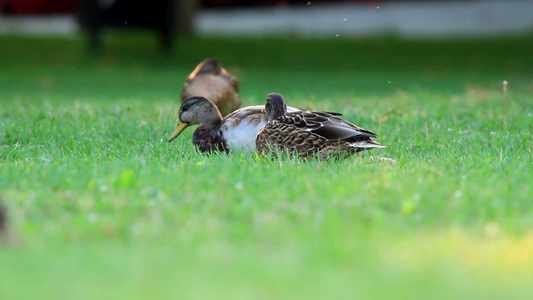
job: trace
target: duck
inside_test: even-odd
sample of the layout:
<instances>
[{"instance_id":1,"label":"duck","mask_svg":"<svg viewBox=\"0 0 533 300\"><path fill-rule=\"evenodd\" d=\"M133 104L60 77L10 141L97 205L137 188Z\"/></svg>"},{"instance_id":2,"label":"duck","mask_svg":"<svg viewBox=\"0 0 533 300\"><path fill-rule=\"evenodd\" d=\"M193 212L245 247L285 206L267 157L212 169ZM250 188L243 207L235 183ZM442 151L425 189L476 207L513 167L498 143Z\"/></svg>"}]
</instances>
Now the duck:
<instances>
[{"instance_id":1,"label":"duck","mask_svg":"<svg viewBox=\"0 0 533 300\"><path fill-rule=\"evenodd\" d=\"M227 72L217 60L212 58L207 58L198 65L187 78L181 91L181 103L193 96L202 96L212 101L223 115L226 115L240 107L242 103L239 93L239 83L236 77Z\"/></svg>"},{"instance_id":2,"label":"duck","mask_svg":"<svg viewBox=\"0 0 533 300\"><path fill-rule=\"evenodd\" d=\"M283 96L279 93L270 93L267 97L265 109L268 120L267 124L259 131L256 137L256 146L257 152L275 156L280 153L285 153L305 159L316 156L322 159L333 158L343 158L356 153L374 148L384 148L385 146L373 140L378 135L341 118L341 114L329 112L296 111L288 112Z\"/></svg>"},{"instance_id":3,"label":"duck","mask_svg":"<svg viewBox=\"0 0 533 300\"><path fill-rule=\"evenodd\" d=\"M198 125L193 134L193 143L198 150L203 153L214 152L228 153L233 152L240 152L248 154L254 152L256 143L255 141L257 134L261 128L267 124L267 118L264 105L248 106L235 111L223 118L217 107L213 102L202 96L194 96L189 98L181 104L179 111L178 124L169 139L169 143L175 139L188 127L194 125ZM287 111L296 111L300 109L292 107L287 107Z\"/></svg>"}]
</instances>

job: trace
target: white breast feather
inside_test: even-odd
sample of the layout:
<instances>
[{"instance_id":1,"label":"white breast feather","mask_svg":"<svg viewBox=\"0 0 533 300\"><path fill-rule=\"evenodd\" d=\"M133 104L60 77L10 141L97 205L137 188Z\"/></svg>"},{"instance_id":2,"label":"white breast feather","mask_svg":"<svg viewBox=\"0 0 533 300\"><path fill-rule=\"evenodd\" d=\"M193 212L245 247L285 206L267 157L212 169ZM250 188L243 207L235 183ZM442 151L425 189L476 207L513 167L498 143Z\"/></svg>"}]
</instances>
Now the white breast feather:
<instances>
[{"instance_id":1,"label":"white breast feather","mask_svg":"<svg viewBox=\"0 0 533 300\"><path fill-rule=\"evenodd\" d=\"M255 142L256 136L260 129L266 124L266 119L257 124L253 124L245 119L236 127L232 128L228 128L227 126L222 126L221 130L224 138L228 144L231 152L237 152L250 153L256 150Z\"/></svg>"}]
</instances>

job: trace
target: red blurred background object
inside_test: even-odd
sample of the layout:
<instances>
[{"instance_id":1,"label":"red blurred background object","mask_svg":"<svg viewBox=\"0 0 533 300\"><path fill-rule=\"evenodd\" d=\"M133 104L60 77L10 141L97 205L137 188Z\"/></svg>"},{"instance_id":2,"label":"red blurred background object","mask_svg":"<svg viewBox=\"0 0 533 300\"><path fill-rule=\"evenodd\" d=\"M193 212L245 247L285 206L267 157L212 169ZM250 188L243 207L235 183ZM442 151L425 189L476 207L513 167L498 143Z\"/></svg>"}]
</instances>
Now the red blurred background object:
<instances>
[{"instance_id":1,"label":"red blurred background object","mask_svg":"<svg viewBox=\"0 0 533 300\"><path fill-rule=\"evenodd\" d=\"M0 10L3 14L10 15L24 15L47 14L72 14L77 12L78 8L79 0L0 0Z\"/></svg>"},{"instance_id":2,"label":"red blurred background object","mask_svg":"<svg viewBox=\"0 0 533 300\"><path fill-rule=\"evenodd\" d=\"M31 15L54 14L72 14L77 12L79 8L80 0L0 0L0 10L3 14L10 15ZM310 2L311 5L316 4L326 4L334 2L341 3L369 3L382 2L379 0L331 0L327 1L293 0L198 0L199 4L204 7L208 7L212 8L217 7L254 6L292 5L305 5ZM151 0L145 0L148 2Z\"/></svg>"}]
</instances>

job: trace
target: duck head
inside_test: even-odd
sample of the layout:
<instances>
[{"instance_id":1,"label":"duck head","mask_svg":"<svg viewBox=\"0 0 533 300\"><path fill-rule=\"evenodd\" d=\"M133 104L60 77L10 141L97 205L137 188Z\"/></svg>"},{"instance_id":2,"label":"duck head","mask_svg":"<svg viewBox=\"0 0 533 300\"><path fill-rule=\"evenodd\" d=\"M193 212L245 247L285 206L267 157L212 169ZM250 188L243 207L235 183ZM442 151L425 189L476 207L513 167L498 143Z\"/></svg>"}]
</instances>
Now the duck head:
<instances>
[{"instance_id":1,"label":"duck head","mask_svg":"<svg viewBox=\"0 0 533 300\"><path fill-rule=\"evenodd\" d=\"M281 94L279 93L270 93L267 97L267 101L265 105L265 109L268 119L268 121L271 121L276 118L286 114L287 112L287 106Z\"/></svg>"},{"instance_id":2,"label":"duck head","mask_svg":"<svg viewBox=\"0 0 533 300\"><path fill-rule=\"evenodd\" d=\"M222 119L221 114L214 103L203 97L195 96L189 98L180 106L179 113L179 120L177 126L169 139L170 142L180 135L188 126L197 125L206 129L213 129L221 123Z\"/></svg>"},{"instance_id":3,"label":"duck head","mask_svg":"<svg viewBox=\"0 0 533 300\"><path fill-rule=\"evenodd\" d=\"M219 74L223 73L223 68L221 64L215 59L211 58L207 58L199 64L193 72L194 76L195 75L202 73L208 73Z\"/></svg>"}]
</instances>

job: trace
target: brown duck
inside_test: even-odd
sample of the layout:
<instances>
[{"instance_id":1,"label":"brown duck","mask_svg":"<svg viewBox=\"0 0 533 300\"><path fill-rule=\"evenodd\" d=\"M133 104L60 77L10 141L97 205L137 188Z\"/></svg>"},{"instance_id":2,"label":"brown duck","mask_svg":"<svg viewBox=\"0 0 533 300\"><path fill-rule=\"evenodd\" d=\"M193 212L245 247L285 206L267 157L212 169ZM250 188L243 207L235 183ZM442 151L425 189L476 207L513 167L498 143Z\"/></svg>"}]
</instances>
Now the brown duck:
<instances>
[{"instance_id":1,"label":"brown duck","mask_svg":"<svg viewBox=\"0 0 533 300\"><path fill-rule=\"evenodd\" d=\"M317 156L321 158L342 158L367 149L386 147L370 138L377 138L376 134L351 123L339 117L340 114L324 112L296 111L287 113L286 104L281 94L277 93L270 93L267 98L265 108L268 118L268 122L258 133L256 139L257 152L276 155L281 152L287 152L292 155L296 155L302 158Z\"/></svg>"},{"instance_id":2,"label":"brown duck","mask_svg":"<svg viewBox=\"0 0 533 300\"><path fill-rule=\"evenodd\" d=\"M217 106L219 110L224 116L239 108L241 104L241 99L239 95L239 84L237 79L225 70L217 60L209 58L200 63L187 78L181 92L181 103L185 102L189 98L195 96L202 96L212 101Z\"/></svg>"}]
</instances>

